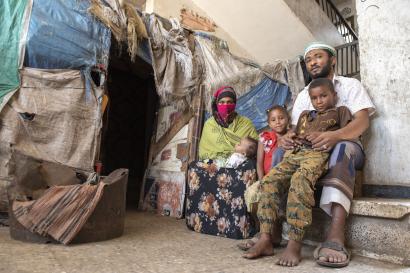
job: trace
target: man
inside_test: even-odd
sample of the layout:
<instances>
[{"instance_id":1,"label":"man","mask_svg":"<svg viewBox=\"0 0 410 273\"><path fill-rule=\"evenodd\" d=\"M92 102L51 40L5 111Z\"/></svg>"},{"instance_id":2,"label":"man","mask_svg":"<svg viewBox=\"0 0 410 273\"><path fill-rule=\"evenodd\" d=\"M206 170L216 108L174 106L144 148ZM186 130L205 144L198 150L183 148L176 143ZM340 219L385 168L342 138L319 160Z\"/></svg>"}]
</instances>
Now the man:
<instances>
[{"instance_id":1,"label":"man","mask_svg":"<svg viewBox=\"0 0 410 273\"><path fill-rule=\"evenodd\" d=\"M369 116L375 112L375 107L361 83L355 79L335 75L336 53L334 48L323 43L317 42L309 45L305 50L304 58L308 72L313 79L320 78L327 78L333 81L338 97L337 106L347 106L353 115L353 120L346 126L336 131L318 132L310 138L314 149L325 151L332 151L329 161L329 171L322 180L324 185L320 203L320 207L332 217L331 225L325 242L315 250L315 258L318 264L333 267L343 267L349 263L350 256L344 246L345 240L344 235L345 221L349 211L353 193L355 170L363 167L364 155L360 142L356 140L365 132L369 125ZM273 255L271 240L271 234L262 234L259 241L243 256L247 258L256 258L266 255ZM303 110L314 110L311 103L307 87L298 94L292 112L292 122L294 126ZM276 263L283 266L294 266L298 264L301 256L297 255L298 249L292 251L285 251ZM293 138L295 133L291 132L282 138L281 146L290 149L300 144Z\"/></svg>"}]
</instances>

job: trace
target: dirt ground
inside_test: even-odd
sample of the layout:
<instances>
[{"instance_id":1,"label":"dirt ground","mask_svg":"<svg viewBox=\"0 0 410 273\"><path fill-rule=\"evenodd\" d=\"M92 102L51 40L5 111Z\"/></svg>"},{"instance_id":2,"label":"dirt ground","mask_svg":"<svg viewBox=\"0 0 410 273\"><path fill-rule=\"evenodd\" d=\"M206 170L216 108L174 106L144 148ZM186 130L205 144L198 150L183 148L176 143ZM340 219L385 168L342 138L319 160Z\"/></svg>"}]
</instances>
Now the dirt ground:
<instances>
[{"instance_id":1,"label":"dirt ground","mask_svg":"<svg viewBox=\"0 0 410 273\"><path fill-rule=\"evenodd\" d=\"M239 241L195 233L186 228L184 220L176 220L172 218L159 216L153 214L134 211L127 212L125 233L122 237L108 241L68 246L48 244L33 244L16 241L10 238L7 227L0 227L0 272L11 273L17 272L21 273L48 272L57 273L88 272L148 272L218 272L222 273L235 272L312 272L316 273L327 272L373 272L410 272L410 268L406 268L361 257L354 256L349 266L343 269L328 269L316 265L312 257L313 248L306 246L303 250L304 259L298 267L292 268L283 268L274 264L278 256L268 257L257 260L248 260L241 258L242 252L235 247ZM283 248L278 248L277 253L283 252Z\"/></svg>"}]
</instances>

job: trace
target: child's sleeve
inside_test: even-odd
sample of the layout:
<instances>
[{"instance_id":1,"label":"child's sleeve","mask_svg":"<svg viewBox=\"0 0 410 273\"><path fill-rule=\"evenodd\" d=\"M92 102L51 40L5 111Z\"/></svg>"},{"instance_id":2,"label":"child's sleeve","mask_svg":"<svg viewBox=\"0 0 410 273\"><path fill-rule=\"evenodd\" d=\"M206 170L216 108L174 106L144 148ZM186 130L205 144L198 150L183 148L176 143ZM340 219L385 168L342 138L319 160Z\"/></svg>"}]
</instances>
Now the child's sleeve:
<instances>
[{"instance_id":1,"label":"child's sleeve","mask_svg":"<svg viewBox=\"0 0 410 273\"><path fill-rule=\"evenodd\" d=\"M306 123L302 121L306 120L306 115L308 115L310 111L308 110L304 110L300 115L298 119L297 124L295 129L295 133L298 134L300 134L302 130L302 135L303 133L303 132L305 128L301 128L304 123Z\"/></svg>"},{"instance_id":2,"label":"child's sleeve","mask_svg":"<svg viewBox=\"0 0 410 273\"><path fill-rule=\"evenodd\" d=\"M338 107L338 111L339 117L340 128L342 128L346 126L347 124L353 120L353 117L350 111L347 107L343 106L339 106L341 107Z\"/></svg>"}]
</instances>

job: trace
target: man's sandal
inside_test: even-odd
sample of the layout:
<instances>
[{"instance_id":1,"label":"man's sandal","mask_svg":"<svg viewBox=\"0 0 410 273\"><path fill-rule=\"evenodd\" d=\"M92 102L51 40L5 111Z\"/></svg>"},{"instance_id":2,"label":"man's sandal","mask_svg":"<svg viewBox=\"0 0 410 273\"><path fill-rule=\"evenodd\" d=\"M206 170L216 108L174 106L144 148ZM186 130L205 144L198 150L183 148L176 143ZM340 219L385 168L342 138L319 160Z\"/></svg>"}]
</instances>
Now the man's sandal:
<instances>
[{"instance_id":1,"label":"man's sandal","mask_svg":"<svg viewBox=\"0 0 410 273\"><path fill-rule=\"evenodd\" d=\"M347 266L349 264L351 256L350 252L342 245L338 243L329 241L320 244L319 245L314 251L314 257L316 261L316 263L322 266L330 267L335 268L339 268ZM329 257L326 255L320 254L320 250L323 248L331 249L333 250L344 253L347 257L345 261L340 263L320 260L319 258L324 257Z\"/></svg>"}]
</instances>

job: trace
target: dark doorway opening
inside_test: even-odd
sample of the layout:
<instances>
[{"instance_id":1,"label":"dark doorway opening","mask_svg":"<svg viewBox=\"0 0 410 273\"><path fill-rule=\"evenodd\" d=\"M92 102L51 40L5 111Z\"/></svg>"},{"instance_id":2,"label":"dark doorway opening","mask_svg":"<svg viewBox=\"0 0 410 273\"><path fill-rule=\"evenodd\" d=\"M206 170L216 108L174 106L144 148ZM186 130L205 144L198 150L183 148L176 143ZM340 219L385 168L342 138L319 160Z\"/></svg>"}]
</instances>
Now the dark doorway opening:
<instances>
[{"instance_id":1,"label":"dark doorway opening","mask_svg":"<svg viewBox=\"0 0 410 273\"><path fill-rule=\"evenodd\" d=\"M104 167L103 174L106 175L118 168L125 168L129 169L129 176L127 190L127 208L137 208L140 194L140 191L147 163L150 142L154 128L158 98L155 88L152 67L142 59L137 57L132 63L126 49L126 44L120 47L113 39L110 54L110 62L108 70L107 86L109 99L108 110L105 112L101 154L101 159Z\"/></svg>"}]
</instances>

